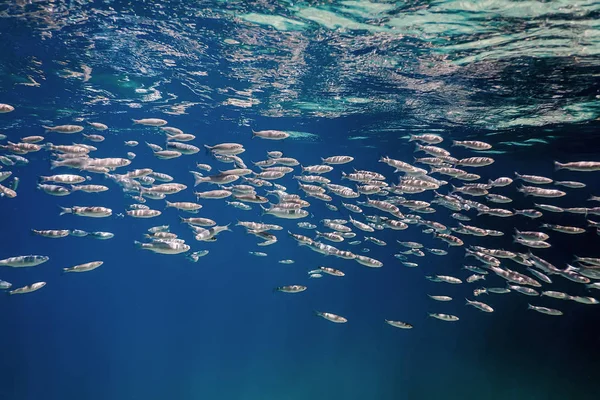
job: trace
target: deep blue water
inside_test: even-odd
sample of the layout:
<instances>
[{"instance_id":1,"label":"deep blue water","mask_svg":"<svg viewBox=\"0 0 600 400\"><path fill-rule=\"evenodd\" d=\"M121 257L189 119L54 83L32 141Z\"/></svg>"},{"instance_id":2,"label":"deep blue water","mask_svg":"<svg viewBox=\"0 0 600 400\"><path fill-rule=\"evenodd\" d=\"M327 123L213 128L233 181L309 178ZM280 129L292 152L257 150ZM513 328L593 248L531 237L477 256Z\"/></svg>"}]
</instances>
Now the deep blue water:
<instances>
[{"instance_id":1,"label":"deep blue water","mask_svg":"<svg viewBox=\"0 0 600 400\"><path fill-rule=\"evenodd\" d=\"M372 235L389 243L383 248L370 243L332 245L381 260L384 268L368 269L353 261L321 255L295 243L285 231L313 235L292 222L261 214L256 204L251 212L234 209L221 200L203 200L199 215L232 226L213 243L197 242L177 215L194 216L164 208L164 201L150 200L146 203L164 214L149 220L116 217L133 203L114 182L93 173L91 182L110 186L108 192L54 197L35 189L40 175L75 172L67 169L50 170L50 152L28 153L29 165L2 168L20 179L16 199L0 198L0 258L30 254L48 255L51 260L35 268L0 268L0 278L18 287L38 281L48 282L40 291L20 296L1 296L0 400L141 399L290 399L596 399L599 391L600 306L517 294L479 296L496 310L489 315L463 304L477 286L503 286L505 281L494 275L474 284L450 285L427 281L424 276L438 273L466 278L464 248L450 248L448 256L409 257L419 268L406 268L392 255L403 250L395 241L418 241L427 247L448 248L413 224L406 231L378 230ZM565 189L569 195L558 199L532 199L517 192L518 182L493 191L515 200L502 208L530 209L535 201L565 207L594 207L587 198L600 195L599 172L554 171L553 161L600 161L598 59L598 4L584 2L571 13L545 2L517 16L511 10L518 2L491 2L469 11L452 10L478 3L414 2L404 5L349 2L333 3L161 2L87 2L8 4L0 7L0 102L14 105L15 111L0 115L0 132L15 142L25 135L43 135L55 145L82 141L81 134L45 133L41 125L93 122L106 123L105 136L92 157L124 157L129 150L137 154L131 165L116 172L148 167L171 175L189 189L167 198L171 201L194 201L192 175L196 162L212 164L214 170L230 168L204 152L161 162L143 142L164 144L164 136L155 128L133 125L131 119L155 117L196 136L193 145L238 142L247 149L241 156L250 167L275 149L310 166L331 155L351 155L356 159L325 176L342 185L341 171L366 169L384 174L389 183L397 183L397 173L378 160L383 155L413 163L414 143L407 140L408 133L437 133L445 138L441 145L458 158L481 155L450 145L452 140L482 140L494 145L494 165L468 170L482 175L481 182L518 172L587 183L584 189ZM544 213L542 219L481 217L470 211L471 225L504 231L504 237L461 236L466 244L525 252L526 248L512 243L512 229L537 230L542 222L587 227L585 215ZM599 257L600 238L592 228L580 236L551 232L551 249L533 251L563 269L576 256ZM149 227L166 224L196 250L207 249L209 254L193 264L182 255L158 255L134 247ZM238 219L282 224L275 246L257 247L258 239L233 226ZM71 237L50 239L32 235L30 229L78 229L116 233L111 240ZM100 205L113 209L113 217L94 219L59 214L59 206ZM322 218L348 218L339 197L333 196L340 213L329 211L321 201L309 198L311 216L305 220L320 226ZM251 139L251 128L306 132L280 142ZM550 288L581 296L595 296L581 285L556 276ZM306 272L321 265L342 269L347 276L309 279ZM89 273L61 275L61 269L94 260L105 264ZM422 217L456 227L448 209L436 205L437 212ZM349 319L347 324L333 324L314 316L313 310L333 312ZM526 310L528 303L561 309L563 316L553 317ZM273 287L304 283L309 289L301 294L272 293ZM461 321L449 323L427 317L431 311L458 315ZM385 324L383 319L398 319L414 325L413 330L399 330ZM276 181L298 194L294 173ZM446 294L455 299L448 303L433 302L426 294ZM500 38L522 45L484 45L485 41ZM283 26L267 18L271 14L287 18ZM431 191L408 198L431 201ZM139 147L124 147L124 140L139 140ZM528 35L537 47L532 51L522 39ZM253 257L248 251L266 251L269 257ZM304 24L301 29L291 29L289 20ZM276 262L284 258L296 260L291 266ZM436 15L448 23L436 25ZM381 214L367 207L364 214Z\"/></svg>"}]
</instances>

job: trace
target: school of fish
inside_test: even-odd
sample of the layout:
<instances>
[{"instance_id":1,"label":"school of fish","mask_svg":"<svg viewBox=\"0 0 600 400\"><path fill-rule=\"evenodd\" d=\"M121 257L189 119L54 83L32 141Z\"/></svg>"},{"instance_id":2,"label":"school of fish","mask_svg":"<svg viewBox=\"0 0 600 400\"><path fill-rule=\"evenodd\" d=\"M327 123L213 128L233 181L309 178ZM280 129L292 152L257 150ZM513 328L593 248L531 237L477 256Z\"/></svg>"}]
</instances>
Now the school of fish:
<instances>
[{"instance_id":1,"label":"school of fish","mask_svg":"<svg viewBox=\"0 0 600 400\"><path fill-rule=\"evenodd\" d=\"M592 228L600 235L600 222L589 219L600 215L600 207L559 207L545 202L586 186L578 181L557 181L548 177L515 173L514 177L481 176L496 160L480 155L493 148L491 144L476 140L453 141L450 147L477 152L475 156L459 159L452 156L440 134L411 135L408 140L415 143L415 151L427 155L410 162L383 157L377 161L389 165L389 175L351 168L353 155L323 155L322 164L305 166L278 150L270 151L250 168L241 157L246 148L240 143L218 143L199 147L191 144L197 137L167 124L163 118L132 120L143 129L156 130L165 136L161 143L145 143L156 158L156 165L132 169L135 153L127 151L125 157L97 158L92 155L106 138L101 133L110 129L101 122L49 126L41 125L39 134L14 139L0 134L0 201L9 202L18 197L19 180L13 167L26 166L28 152L48 151L51 170L60 169L60 174L40 176L37 188L48 195L67 196L76 191L88 193L93 204L93 193L121 190L132 204L119 213L101 205L65 205L60 214L91 218L166 218L159 209L173 208L178 211L180 221L191 230L197 242L215 242L222 233L240 229L257 238L257 246L264 248L276 244L281 234L287 234L301 246L318 253L377 269L384 266L382 261L363 255L371 250L350 251L358 245L389 246L401 265L416 269L420 257L444 257L453 246L464 249L466 260L476 260L468 265L439 266L439 273L423 276L429 281L440 284L461 285L488 282L495 286L475 287L465 304L486 313L495 312L492 306L474 298L482 295L515 293L532 297L526 309L552 316L564 315L561 310L540 305L549 298L589 305L599 304L598 299L579 293L593 289L600 290L600 258L574 254L572 264L555 266L544 258L543 249L551 247L551 235L582 235ZM165 255L184 255L192 263L209 254L209 250L192 251L191 247L165 224L150 228L143 238L132 243L139 249ZM540 222L537 230L506 232L481 228L474 221L481 217L541 219L545 213L567 213L584 215L588 226L579 223L568 226ZM32 227L33 234L53 240L71 236L109 240L116 236L110 232L90 232L77 229L44 229ZM248 221L225 220L225 215L202 215L202 201L223 200L229 206L248 212ZM428 248L417 241L398 241L389 244L377 237L377 231L410 231L412 236L433 235L443 248ZM161 163L183 156L198 158L197 169L175 177L159 172ZM49 262L49 256L3 254L0 267L31 268ZM530 209L514 210L500 205L512 203L512 198L494 192L519 180L518 192L535 200ZM468 245L469 237L501 236L513 234L515 248L511 250ZM318 225L305 220L314 217L308 210L311 201L322 201L330 212L347 213L347 218L321 219ZM582 172L600 172L600 161L555 162L556 176L563 170ZM46 287L46 282L29 282L19 287L0 279L0 289L12 295L31 293ZM352 272L324 266L309 268L307 280L328 277L342 278ZM276 130L253 131L250 137L277 142L289 138L288 132ZM583 289L572 294L550 290L554 280L565 279L581 285ZM61 273L90 272L103 265L103 261L90 261L83 264L63 267ZM308 290L308 283L291 282L274 288L274 292L298 294ZM434 311L438 302L451 302L453 298L443 293L443 285L434 285L429 296ZM337 324L347 323L349 319L326 310L314 310L315 315ZM410 330L414 327L400 315L383 321L393 327ZM447 226L427 216L448 212L457 226ZM52 144L51 135L69 135L75 141L94 143ZM459 321L459 316L432 311L429 316L445 322ZM290 174L298 185L288 188L274 182ZM333 183L328 177L335 168L341 171L341 182ZM184 192L190 201L170 201L169 196ZM14 112L14 105L0 104L0 114ZM141 144L137 140L126 140L122 146L133 148ZM260 258L269 254L258 249L249 253ZM600 202L600 196L591 196L589 202ZM294 264L295 260L283 259L280 264ZM313 231L312 237L301 234ZM160 206L147 205L148 200ZM82 133L87 129L98 133Z\"/></svg>"}]
</instances>

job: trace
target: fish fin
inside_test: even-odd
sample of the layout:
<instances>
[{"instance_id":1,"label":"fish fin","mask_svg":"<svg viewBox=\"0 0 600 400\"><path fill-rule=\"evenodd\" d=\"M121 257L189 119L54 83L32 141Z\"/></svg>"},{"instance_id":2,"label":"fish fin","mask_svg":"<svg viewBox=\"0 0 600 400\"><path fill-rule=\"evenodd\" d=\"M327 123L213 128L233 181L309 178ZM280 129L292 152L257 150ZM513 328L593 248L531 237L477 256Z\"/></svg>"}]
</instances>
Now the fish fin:
<instances>
[{"instance_id":1,"label":"fish fin","mask_svg":"<svg viewBox=\"0 0 600 400\"><path fill-rule=\"evenodd\" d=\"M72 209L70 208L59 206L61 209L61 211L59 215L69 214L72 213Z\"/></svg>"},{"instance_id":2,"label":"fish fin","mask_svg":"<svg viewBox=\"0 0 600 400\"><path fill-rule=\"evenodd\" d=\"M49 127L49 126L42 125L42 128L46 129L46 131L53 131L54 129L53 127Z\"/></svg>"},{"instance_id":3,"label":"fish fin","mask_svg":"<svg viewBox=\"0 0 600 400\"><path fill-rule=\"evenodd\" d=\"M562 169L562 164L556 161L554 161L554 167L555 171L557 171L561 169Z\"/></svg>"},{"instance_id":4,"label":"fish fin","mask_svg":"<svg viewBox=\"0 0 600 400\"><path fill-rule=\"evenodd\" d=\"M533 306L532 305L528 303L528 308L526 309L533 309Z\"/></svg>"}]
</instances>

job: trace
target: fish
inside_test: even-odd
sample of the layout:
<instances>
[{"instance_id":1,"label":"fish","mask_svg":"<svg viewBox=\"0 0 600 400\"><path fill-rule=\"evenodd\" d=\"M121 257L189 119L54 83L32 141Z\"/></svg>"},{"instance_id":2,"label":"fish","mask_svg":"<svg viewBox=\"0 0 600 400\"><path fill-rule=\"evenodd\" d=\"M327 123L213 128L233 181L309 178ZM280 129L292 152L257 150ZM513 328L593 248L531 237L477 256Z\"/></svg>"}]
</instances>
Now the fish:
<instances>
[{"instance_id":1,"label":"fish","mask_svg":"<svg viewBox=\"0 0 600 400\"><path fill-rule=\"evenodd\" d=\"M140 119L138 120L134 119L132 120L134 124L157 127L163 126L167 124L167 121L163 119L155 118L143 118L145 119Z\"/></svg>"},{"instance_id":2,"label":"fish","mask_svg":"<svg viewBox=\"0 0 600 400\"><path fill-rule=\"evenodd\" d=\"M290 293L300 293L306 290L307 288L306 286L300 285L290 285L288 286L282 286L274 288L273 291L279 292Z\"/></svg>"},{"instance_id":3,"label":"fish","mask_svg":"<svg viewBox=\"0 0 600 400\"><path fill-rule=\"evenodd\" d=\"M61 207L61 211L60 215L68 214L72 214L78 216L88 217L95 218L100 218L107 217L112 215L112 210L108 208L100 206L92 206L88 207L80 206L74 206L69 208Z\"/></svg>"},{"instance_id":4,"label":"fish","mask_svg":"<svg viewBox=\"0 0 600 400\"><path fill-rule=\"evenodd\" d=\"M12 283L5 281L4 281L0 279L0 290L6 290L11 288L12 287Z\"/></svg>"},{"instance_id":5,"label":"fish","mask_svg":"<svg viewBox=\"0 0 600 400\"><path fill-rule=\"evenodd\" d=\"M256 256L262 257L266 257L267 255L267 253L262 252L258 252L250 251L249 254Z\"/></svg>"},{"instance_id":6,"label":"fish","mask_svg":"<svg viewBox=\"0 0 600 400\"><path fill-rule=\"evenodd\" d=\"M555 170L567 169L573 171L585 172L600 171L600 162L588 161L582 161L574 162L562 163L554 161Z\"/></svg>"},{"instance_id":7,"label":"fish","mask_svg":"<svg viewBox=\"0 0 600 400\"><path fill-rule=\"evenodd\" d=\"M315 315L316 315L325 319L331 322L340 324L349 322L348 321L345 317L343 317L332 313L326 312L314 311Z\"/></svg>"},{"instance_id":8,"label":"fish","mask_svg":"<svg viewBox=\"0 0 600 400\"><path fill-rule=\"evenodd\" d=\"M48 238L63 238L69 236L70 232L69 230L38 230L32 229L31 232L37 235Z\"/></svg>"},{"instance_id":9,"label":"fish","mask_svg":"<svg viewBox=\"0 0 600 400\"><path fill-rule=\"evenodd\" d=\"M46 282L36 282L36 283L12 290L8 292L10 295L31 293L38 290L42 288L46 285Z\"/></svg>"},{"instance_id":10,"label":"fish","mask_svg":"<svg viewBox=\"0 0 600 400\"><path fill-rule=\"evenodd\" d=\"M536 306L529 304L528 303L528 308L529 310L533 310L544 314L556 316L560 316L563 315L563 312L555 309L544 307Z\"/></svg>"},{"instance_id":11,"label":"fish","mask_svg":"<svg viewBox=\"0 0 600 400\"><path fill-rule=\"evenodd\" d=\"M14 106L8 104L0 103L0 113L8 113L14 111Z\"/></svg>"},{"instance_id":12,"label":"fish","mask_svg":"<svg viewBox=\"0 0 600 400\"><path fill-rule=\"evenodd\" d=\"M321 158L323 164L327 164L336 165L346 164L352 162L355 158L351 156L332 156L325 158Z\"/></svg>"},{"instance_id":13,"label":"fish","mask_svg":"<svg viewBox=\"0 0 600 400\"><path fill-rule=\"evenodd\" d=\"M452 301L452 297L448 296L440 295L427 295L434 300L442 302L445 302Z\"/></svg>"},{"instance_id":14,"label":"fish","mask_svg":"<svg viewBox=\"0 0 600 400\"><path fill-rule=\"evenodd\" d=\"M420 141L429 144L438 144L442 142L443 142L443 137L433 134L424 134L420 135L410 135L409 140L409 142L414 141Z\"/></svg>"},{"instance_id":15,"label":"fish","mask_svg":"<svg viewBox=\"0 0 600 400\"><path fill-rule=\"evenodd\" d=\"M186 252L190 250L190 246L184 243L173 242L165 241L154 241L151 243L143 243L138 241L134 241L134 244L139 248L144 250L148 250L156 253L168 255L173 255L180 254Z\"/></svg>"},{"instance_id":16,"label":"fish","mask_svg":"<svg viewBox=\"0 0 600 400\"><path fill-rule=\"evenodd\" d=\"M6 266L16 268L34 267L44 263L49 260L49 256L29 255L24 256L17 256L4 259L0 260L0 266Z\"/></svg>"},{"instance_id":17,"label":"fish","mask_svg":"<svg viewBox=\"0 0 600 400\"><path fill-rule=\"evenodd\" d=\"M464 299L466 300L466 305L469 305L479 309L479 310L490 313L494 311L494 309L490 306L482 302L476 301L472 301L468 299Z\"/></svg>"},{"instance_id":18,"label":"fish","mask_svg":"<svg viewBox=\"0 0 600 400\"><path fill-rule=\"evenodd\" d=\"M71 134L81 132L84 128L83 126L77 125L60 125L52 127L53 126L43 126L45 125L41 126L47 131L60 133L67 134Z\"/></svg>"},{"instance_id":19,"label":"fish","mask_svg":"<svg viewBox=\"0 0 600 400\"><path fill-rule=\"evenodd\" d=\"M428 313L429 316L443 321L450 322L454 322L459 320L459 317L450 314L436 313Z\"/></svg>"},{"instance_id":20,"label":"fish","mask_svg":"<svg viewBox=\"0 0 600 400\"><path fill-rule=\"evenodd\" d=\"M585 229L577 227L548 224L546 223L541 225L541 227L550 229L555 231L558 232L570 234L579 234L584 233L587 231Z\"/></svg>"},{"instance_id":21,"label":"fish","mask_svg":"<svg viewBox=\"0 0 600 400\"><path fill-rule=\"evenodd\" d=\"M289 133L283 131L271 130L256 131L252 130L252 138L259 137L257 138L272 140L282 140L287 138L290 137Z\"/></svg>"},{"instance_id":22,"label":"fish","mask_svg":"<svg viewBox=\"0 0 600 400\"><path fill-rule=\"evenodd\" d=\"M136 209L134 210L130 210L126 211L126 215L136 218L152 218L160 216L162 212L158 210L146 209Z\"/></svg>"},{"instance_id":23,"label":"fish","mask_svg":"<svg viewBox=\"0 0 600 400\"><path fill-rule=\"evenodd\" d=\"M405 322L394 320L390 320L384 319L385 323L394 327L402 329L412 329L413 327L414 326L410 324Z\"/></svg>"},{"instance_id":24,"label":"fish","mask_svg":"<svg viewBox=\"0 0 600 400\"><path fill-rule=\"evenodd\" d=\"M108 126L102 123L96 122L91 122L87 121L86 123L93 128L97 130L103 131L108 129Z\"/></svg>"},{"instance_id":25,"label":"fish","mask_svg":"<svg viewBox=\"0 0 600 400\"><path fill-rule=\"evenodd\" d=\"M78 265L68 268L63 268L63 273L75 272L79 273L80 272L87 272L95 269L103 265L103 261L92 261L94 262L90 262L83 264Z\"/></svg>"},{"instance_id":26,"label":"fish","mask_svg":"<svg viewBox=\"0 0 600 400\"><path fill-rule=\"evenodd\" d=\"M517 179L522 180L529 183L538 184L549 184L553 183L553 179L547 178L542 176L530 175L522 175L515 171L515 175Z\"/></svg>"},{"instance_id":27,"label":"fish","mask_svg":"<svg viewBox=\"0 0 600 400\"><path fill-rule=\"evenodd\" d=\"M536 187L526 186L523 185L517 189L520 192L525 194L525 196L529 196L549 198L556 198L565 196L566 192L554 189L544 189Z\"/></svg>"}]
</instances>

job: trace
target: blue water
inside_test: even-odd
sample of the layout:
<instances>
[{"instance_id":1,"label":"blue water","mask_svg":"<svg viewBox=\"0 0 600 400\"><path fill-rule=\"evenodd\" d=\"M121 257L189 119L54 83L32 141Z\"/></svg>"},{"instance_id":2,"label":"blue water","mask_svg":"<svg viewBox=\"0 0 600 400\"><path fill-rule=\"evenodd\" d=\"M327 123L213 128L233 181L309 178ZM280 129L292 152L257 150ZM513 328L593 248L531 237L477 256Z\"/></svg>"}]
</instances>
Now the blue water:
<instances>
[{"instance_id":1,"label":"blue water","mask_svg":"<svg viewBox=\"0 0 600 400\"><path fill-rule=\"evenodd\" d=\"M415 225L404 231L383 230L372 235L389 243L383 248L370 243L332 245L383 261L383 269L366 268L353 261L319 255L285 235L286 230L313 236L294 222L261 215L256 204L251 212L234 209L221 200L203 200L199 215L232 226L214 242L197 242L178 216L194 216L164 208L164 201L148 200L148 205L164 214L148 220L117 217L133 203L114 182L92 173L92 182L109 186L108 192L54 197L35 189L40 175L74 172L67 169L50 170L50 152L28 153L28 166L3 167L20 178L16 199L0 198L0 258L30 254L48 255L51 261L34 268L0 268L0 277L17 287L43 280L48 285L33 294L0 297L0 400L325 399L598 399L600 306L516 294L479 296L496 310L491 315L463 305L476 287L505 285L497 275L473 284L450 285L426 281L424 275L445 274L466 278L464 248L450 248L448 256L409 257L420 266L407 269L392 255L403 249L394 241L418 241L427 247L448 248ZM559 2L541 3L522 10L522 2L411 2L405 5L361 2L249 4L245 2L79 2L57 3L44 1L0 6L0 102L16 106L13 112L0 115L0 132L14 142L27 135L43 135L55 145L82 141L81 134L44 133L42 126L95 121L107 124L104 137L93 157L124 157L129 150L137 155L128 169L149 167L171 175L189 189L169 197L169 201L194 201L191 173L197 162L211 164L214 170L231 168L203 152L166 161L157 160L144 142L164 144L164 136L155 128L133 125L131 119L155 117L196 136L193 145L238 142L247 149L241 156L247 164L265 159L267 150L279 150L309 166L330 155L352 155L356 159L325 176L342 185L341 171L366 169L384 174L390 183L398 182L392 168L376 161L383 155L413 163L414 144L406 139L409 133L438 133L446 140L440 145L459 158L477 154L450 145L452 140L482 140L494 145L494 165L475 170L485 181L517 172L585 182L585 189L565 189L569 195L559 199L527 199L516 191L517 183L493 191L515 199L504 208L532 208L534 202L569 207L593 207L589 195L600 195L598 173L554 172L553 161L600 161L598 16L600 7L590 1L565 10ZM134 247L151 226L166 224L196 250L209 250L209 254L193 264L182 255L158 255ZM462 237L466 244L526 251L511 242L512 229L536 230L542 222L519 216L504 219L470 213L472 225L505 232L504 237ZM584 235L551 234L552 249L535 251L563 269L574 255L598 257L599 236L590 228ZM276 245L258 248L258 239L233 226L238 219L281 224ZM52 239L32 235L30 229L78 229L116 233L112 240L71 237ZM59 206L100 205L114 209L112 218L93 219L60 214ZM319 225L322 218L348 218L338 196L333 199L341 212L330 212L321 201L309 198L311 217L304 220ZM251 128L306 132L280 142L251 139ZM543 222L586 227L583 215L544 213ZM556 276L551 289L582 296L595 296L581 285ZM306 272L321 265L341 269L347 276L309 279ZM61 275L61 269L94 260L105 264L89 273ZM456 227L448 209L436 205L437 212L422 217ZM565 316L552 317L527 310L527 302L560 309ZM313 310L332 312L348 318L348 324L333 324L314 316ZM272 293L273 287L304 283L309 289L301 294ZM460 322L448 323L427 317L431 311L459 315ZM415 328L401 331L383 323L384 319L405 320ZM296 172L276 181L297 194ZM432 302L426 294L446 294L455 299L448 303ZM429 192L409 197L429 201L434 197ZM124 140L139 140L139 147L124 147ZM265 259L249 255L249 251L267 251ZM296 260L291 266L276 262L284 258ZM510 44L483 44L500 38ZM521 39L529 35L533 48Z\"/></svg>"}]
</instances>

